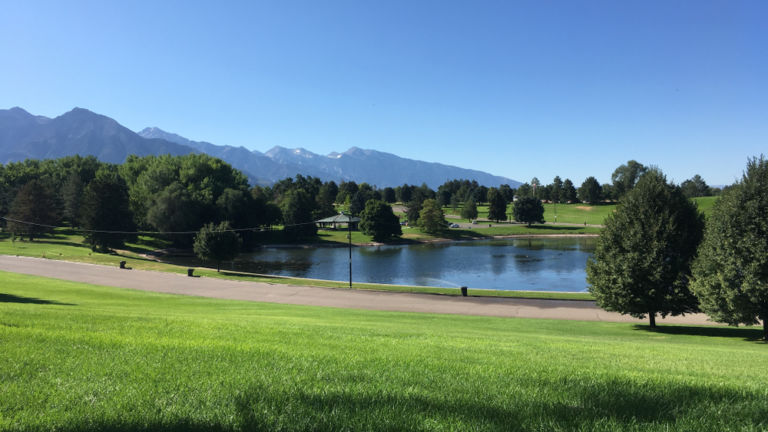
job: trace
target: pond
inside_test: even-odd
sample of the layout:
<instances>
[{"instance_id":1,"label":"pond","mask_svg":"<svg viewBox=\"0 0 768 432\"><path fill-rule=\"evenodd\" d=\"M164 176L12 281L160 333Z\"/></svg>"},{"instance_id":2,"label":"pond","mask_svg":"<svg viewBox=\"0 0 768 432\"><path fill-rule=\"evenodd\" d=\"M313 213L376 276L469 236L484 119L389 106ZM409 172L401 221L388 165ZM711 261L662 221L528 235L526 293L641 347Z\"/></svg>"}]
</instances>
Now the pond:
<instances>
[{"instance_id":1,"label":"pond","mask_svg":"<svg viewBox=\"0 0 768 432\"><path fill-rule=\"evenodd\" d=\"M363 282L425 286L457 287L462 286L485 289L586 292L585 268L587 260L594 250L595 238L555 238L501 239L427 244L356 247L352 248L353 282ZM249 260L252 271L269 274L343 281L348 281L349 253L347 248L267 248L240 258Z\"/></svg>"}]
</instances>

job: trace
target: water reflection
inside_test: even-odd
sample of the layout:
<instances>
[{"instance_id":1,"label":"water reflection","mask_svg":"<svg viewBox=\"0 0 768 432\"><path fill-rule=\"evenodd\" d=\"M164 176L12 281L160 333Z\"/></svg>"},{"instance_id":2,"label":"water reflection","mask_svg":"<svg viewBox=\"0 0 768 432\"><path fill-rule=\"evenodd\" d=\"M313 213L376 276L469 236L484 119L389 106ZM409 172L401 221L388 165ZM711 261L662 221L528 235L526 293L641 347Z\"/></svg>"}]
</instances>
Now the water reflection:
<instances>
[{"instance_id":1,"label":"water reflection","mask_svg":"<svg viewBox=\"0 0 768 432\"><path fill-rule=\"evenodd\" d=\"M594 248L594 238L535 238L531 239L512 239L431 244L367 247L353 248L353 280L359 282L391 283L412 285L453 287L464 285L475 288L521 290L582 291L586 290L585 273L586 262ZM344 248L296 248L286 249L264 248L246 258L263 273L336 280L348 280L348 250Z\"/></svg>"}]
</instances>

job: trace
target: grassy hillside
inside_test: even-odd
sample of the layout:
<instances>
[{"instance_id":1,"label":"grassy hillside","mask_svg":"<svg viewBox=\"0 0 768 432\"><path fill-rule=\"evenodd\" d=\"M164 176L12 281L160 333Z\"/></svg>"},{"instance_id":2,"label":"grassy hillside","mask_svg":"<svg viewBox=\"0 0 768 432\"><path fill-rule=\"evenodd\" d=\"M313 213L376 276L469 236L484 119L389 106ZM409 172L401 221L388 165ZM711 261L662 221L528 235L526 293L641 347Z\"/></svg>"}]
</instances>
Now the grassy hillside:
<instances>
[{"instance_id":1,"label":"grassy hillside","mask_svg":"<svg viewBox=\"0 0 768 432\"><path fill-rule=\"evenodd\" d=\"M687 430L692 431L765 430L768 399L768 355L765 344L750 341L760 333L751 329L663 327L653 333L644 327L625 324L572 322L359 311L229 301L122 290L5 273L0 273L0 431L188 430L392 430Z\"/></svg>"}]
</instances>

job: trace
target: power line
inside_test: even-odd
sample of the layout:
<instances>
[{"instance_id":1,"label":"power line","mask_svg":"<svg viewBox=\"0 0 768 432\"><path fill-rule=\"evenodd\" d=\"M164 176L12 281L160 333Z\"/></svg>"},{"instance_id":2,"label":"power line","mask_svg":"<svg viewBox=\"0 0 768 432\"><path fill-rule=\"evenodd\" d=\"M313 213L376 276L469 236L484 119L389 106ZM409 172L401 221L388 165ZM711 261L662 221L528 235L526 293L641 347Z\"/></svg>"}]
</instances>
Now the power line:
<instances>
[{"instance_id":1,"label":"power line","mask_svg":"<svg viewBox=\"0 0 768 432\"><path fill-rule=\"evenodd\" d=\"M106 230L96 230L57 226L37 223L4 217L0 217L0 219L10 222L53 229L65 229L78 232L87 233L118 234L153 235L183 235L196 234L200 231L128 231ZM243 232L247 231L254 232L261 232L272 231L259 227L251 227L249 228L242 228L223 230L214 230L211 232ZM291 227L315 224L315 221L302 223L284 225L284 227Z\"/></svg>"}]
</instances>

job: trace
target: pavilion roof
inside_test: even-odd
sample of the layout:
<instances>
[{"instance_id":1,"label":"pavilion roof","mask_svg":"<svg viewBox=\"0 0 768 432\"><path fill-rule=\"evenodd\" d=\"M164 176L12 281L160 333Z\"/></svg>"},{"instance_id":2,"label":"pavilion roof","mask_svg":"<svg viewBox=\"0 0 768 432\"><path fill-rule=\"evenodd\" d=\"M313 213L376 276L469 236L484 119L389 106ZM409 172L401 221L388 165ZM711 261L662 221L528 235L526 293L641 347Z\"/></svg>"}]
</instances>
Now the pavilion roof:
<instances>
[{"instance_id":1,"label":"pavilion roof","mask_svg":"<svg viewBox=\"0 0 768 432\"><path fill-rule=\"evenodd\" d=\"M361 220L360 218L354 217L342 213L337 215L329 217L315 221L317 223L349 223L360 222Z\"/></svg>"}]
</instances>

